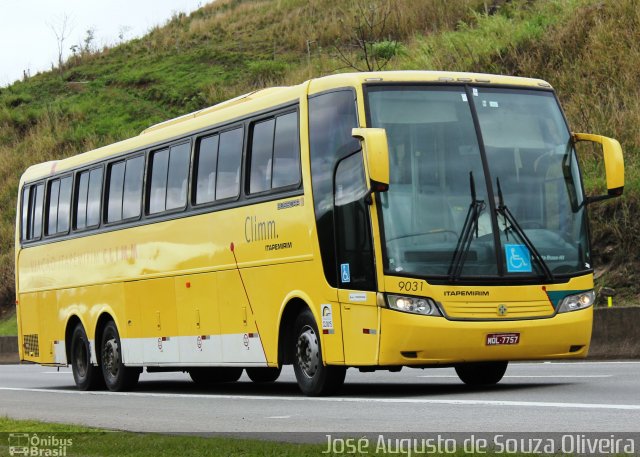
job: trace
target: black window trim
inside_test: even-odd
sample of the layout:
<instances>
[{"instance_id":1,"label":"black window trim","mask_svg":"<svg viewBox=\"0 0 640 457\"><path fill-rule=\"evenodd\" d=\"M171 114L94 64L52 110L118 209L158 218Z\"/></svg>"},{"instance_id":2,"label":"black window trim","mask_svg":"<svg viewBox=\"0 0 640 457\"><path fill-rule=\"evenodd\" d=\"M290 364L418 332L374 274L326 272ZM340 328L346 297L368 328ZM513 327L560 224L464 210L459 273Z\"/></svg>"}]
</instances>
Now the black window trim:
<instances>
[{"instance_id":1,"label":"black window trim","mask_svg":"<svg viewBox=\"0 0 640 457\"><path fill-rule=\"evenodd\" d=\"M143 208L144 218L150 218L155 219L161 216L187 211L189 210L190 202L191 174L194 157L194 136L188 136L162 146L148 150L145 164L143 196L144 203ZM166 206L169 175L170 167L171 148L189 143L189 161L187 175L187 192L184 205L180 207L174 208L167 210ZM165 190L165 209L151 214L149 206L150 204L151 182L152 156L156 153L168 149L167 168L167 178Z\"/></svg>"},{"instance_id":2,"label":"black window trim","mask_svg":"<svg viewBox=\"0 0 640 457\"><path fill-rule=\"evenodd\" d=\"M106 162L102 162L100 163L95 163L89 166L85 166L74 171L74 181L72 203L72 220L71 229L73 233L82 233L90 230L94 230L100 228L102 224L102 213L105 179L105 170ZM100 216L97 224L91 225L87 225L83 228L77 228L77 223L76 210L78 202L78 190L80 181L79 176L85 172L89 173L89 177L88 186L90 186L90 175L92 170L102 169L102 181L100 186L101 190L99 201L99 206L98 211ZM87 196L87 214L88 212L88 194Z\"/></svg>"},{"instance_id":3,"label":"black window trim","mask_svg":"<svg viewBox=\"0 0 640 457\"><path fill-rule=\"evenodd\" d=\"M42 235L43 239L48 239L66 236L71 232L71 222L73 205L75 181L75 173L68 171L63 173L49 177L46 181L44 191L42 223ZM49 215L48 213L50 196L50 190L52 183L58 180L60 183L58 198L58 202L56 206L56 221L58 220L59 205L62 180L71 176L72 181L71 186L71 194L69 220L69 224L66 231L56 232L52 234L48 233ZM56 228L58 223L56 222Z\"/></svg>"},{"instance_id":4,"label":"black window trim","mask_svg":"<svg viewBox=\"0 0 640 457\"><path fill-rule=\"evenodd\" d=\"M60 173L23 182L22 188L24 196L24 189L45 183L43 205L43 225L41 234L44 230L44 209L46 197L46 182L51 179L56 179L68 174L73 175L72 192L72 201L69 230L66 234L47 237L41 236L37 238L26 240L21 239L21 247L33 247L50 243L89 236L177 219L197 216L229 209L277 200L299 197L304 193L302 173L297 187L280 187L277 192L254 195L250 199L245 191L247 144L247 138L250 124L260 117L268 117L274 113L300 111L300 102L305 98L295 98L279 105L260 110L235 118L194 130L186 134L165 139L150 144L142 148L136 148L113 155L88 162L77 167L72 167ZM197 205L191 199L195 166L194 162L197 142L202 138L222 133L239 127L243 127L243 142L239 192L236 197L218 200ZM177 143L191 141L191 150L189 171L187 204L184 209L167 211L151 215L146 215L147 172L150 151L169 148ZM106 223L105 214L106 209L105 200L108 188L108 166L113 163L132 158L138 155L145 155L145 164L143 180L142 213L140 217ZM100 224L77 230L73 225L74 221L75 201L77 197L76 176L81 172L102 167L102 191L100 201ZM301 118L298 114L298 128L300 132ZM302 159L299 165L302 171Z\"/></svg>"},{"instance_id":5,"label":"black window trim","mask_svg":"<svg viewBox=\"0 0 640 457\"><path fill-rule=\"evenodd\" d=\"M101 199L101 227L109 227L138 221L142 219L142 205L144 201L144 197L145 175L144 171L147 161L147 156L146 151L139 151L129 155L121 156L117 159L111 160L105 162L105 170L103 173L103 187ZM124 162L125 168L123 176L123 184L121 206L121 213L123 212L124 204L124 190L126 179L126 161L143 156L143 186L140 205L141 205L141 210L137 216L126 218L122 218L116 221L108 222L108 205L109 189L111 173L111 167L117 163Z\"/></svg>"},{"instance_id":6,"label":"black window trim","mask_svg":"<svg viewBox=\"0 0 640 457\"><path fill-rule=\"evenodd\" d=\"M219 139L220 131L209 132L209 133L193 137L192 146L192 156L189 180L189 187L188 206L193 209L206 208L211 206L215 206L216 202L215 195L215 187L214 190L214 200L201 203L196 203L198 163L201 142L207 138L218 136L218 143L216 151L216 172L217 170L217 157L219 146Z\"/></svg>"},{"instance_id":7,"label":"black window trim","mask_svg":"<svg viewBox=\"0 0 640 457\"><path fill-rule=\"evenodd\" d=\"M253 119L248 122L248 134L247 143L245 147L247 157L243 164L245 180L244 189L244 194L248 200L266 196L278 195L289 190L299 189L302 183L302 151L300 138L301 126L300 107L297 105L294 107L283 108L275 110ZM273 168L275 161L273 158L275 142L275 133L277 125L277 118L292 113L296 113L297 125L298 153L300 159L298 163L298 181L293 184L272 188L273 176ZM274 119L274 131L272 149L272 167L270 188L263 191L251 193L250 188L251 158L252 154L251 148L253 139L253 131L256 124L270 120Z\"/></svg>"}]
</instances>

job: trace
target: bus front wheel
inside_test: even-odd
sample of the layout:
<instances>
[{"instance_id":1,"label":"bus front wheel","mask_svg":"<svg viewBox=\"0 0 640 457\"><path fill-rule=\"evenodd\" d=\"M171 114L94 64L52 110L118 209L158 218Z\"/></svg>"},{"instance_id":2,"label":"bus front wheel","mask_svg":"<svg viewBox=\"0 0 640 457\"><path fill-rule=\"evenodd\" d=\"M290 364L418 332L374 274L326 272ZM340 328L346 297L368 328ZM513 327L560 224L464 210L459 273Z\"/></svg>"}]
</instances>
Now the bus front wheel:
<instances>
[{"instance_id":1,"label":"bus front wheel","mask_svg":"<svg viewBox=\"0 0 640 457\"><path fill-rule=\"evenodd\" d=\"M101 348L101 364L104 380L107 387L110 391L124 391L132 389L138 381L142 369L130 367L126 367L123 362L121 342L117 328L114 322L110 320L105 327L103 333Z\"/></svg>"},{"instance_id":2,"label":"bus front wheel","mask_svg":"<svg viewBox=\"0 0 640 457\"><path fill-rule=\"evenodd\" d=\"M468 363L457 365L455 368L457 374L464 383L470 386L487 386L496 384L503 378L509 362L479 362L477 363Z\"/></svg>"},{"instance_id":3,"label":"bus front wheel","mask_svg":"<svg viewBox=\"0 0 640 457\"><path fill-rule=\"evenodd\" d=\"M300 389L306 396L317 396L328 395L338 390L344 382L346 372L346 368L342 366L327 366L323 364L320 337L314 317L310 310L306 310L297 317L294 327L294 372Z\"/></svg>"},{"instance_id":4,"label":"bus front wheel","mask_svg":"<svg viewBox=\"0 0 640 457\"><path fill-rule=\"evenodd\" d=\"M83 391L99 389L103 386L102 378L99 367L95 366L91 364L91 354L89 342L82 324L77 324L73 331L71 341L71 353L70 351L72 370L74 380L78 389Z\"/></svg>"}]
</instances>

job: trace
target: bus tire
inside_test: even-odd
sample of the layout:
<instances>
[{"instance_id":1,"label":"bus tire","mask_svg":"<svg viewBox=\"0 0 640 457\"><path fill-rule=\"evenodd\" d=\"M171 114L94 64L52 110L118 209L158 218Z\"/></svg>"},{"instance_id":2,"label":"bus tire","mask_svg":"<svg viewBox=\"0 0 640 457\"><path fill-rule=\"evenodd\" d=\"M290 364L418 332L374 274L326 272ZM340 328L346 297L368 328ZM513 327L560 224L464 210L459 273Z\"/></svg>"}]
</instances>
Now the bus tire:
<instances>
[{"instance_id":1,"label":"bus tire","mask_svg":"<svg viewBox=\"0 0 640 457\"><path fill-rule=\"evenodd\" d=\"M246 372L249 378L255 383L271 383L276 381L279 377L281 373L281 367L274 368L270 367L265 368L259 367L261 368L246 368Z\"/></svg>"},{"instance_id":2,"label":"bus tire","mask_svg":"<svg viewBox=\"0 0 640 457\"><path fill-rule=\"evenodd\" d=\"M210 384L236 382L241 376L244 368L230 367L199 367L189 369L188 371L191 378L195 383L205 385Z\"/></svg>"},{"instance_id":3,"label":"bus tire","mask_svg":"<svg viewBox=\"0 0 640 457\"><path fill-rule=\"evenodd\" d=\"M141 368L126 367L123 362L121 342L117 328L113 321L109 321L104 328L101 347L100 346L102 372L106 386L111 391L126 391L132 389L137 383L141 372Z\"/></svg>"},{"instance_id":4,"label":"bus tire","mask_svg":"<svg viewBox=\"0 0 640 457\"><path fill-rule=\"evenodd\" d=\"M100 389L104 386L100 368L91 364L91 353L90 344L82 324L78 323L73 331L71 339L71 350L70 354L72 369L74 380L78 389L84 391Z\"/></svg>"},{"instance_id":5,"label":"bus tire","mask_svg":"<svg viewBox=\"0 0 640 457\"><path fill-rule=\"evenodd\" d=\"M347 369L343 366L326 366L322 360L321 341L315 320L311 311L307 309L298 315L294 325L293 358L294 372L300 389L306 396L318 396L329 395L335 392L343 385Z\"/></svg>"},{"instance_id":6,"label":"bus tire","mask_svg":"<svg viewBox=\"0 0 640 457\"><path fill-rule=\"evenodd\" d=\"M496 384L503 378L509 362L503 361L497 362L488 362L468 363L457 365L455 368L457 374L464 383L470 386L487 386Z\"/></svg>"}]
</instances>

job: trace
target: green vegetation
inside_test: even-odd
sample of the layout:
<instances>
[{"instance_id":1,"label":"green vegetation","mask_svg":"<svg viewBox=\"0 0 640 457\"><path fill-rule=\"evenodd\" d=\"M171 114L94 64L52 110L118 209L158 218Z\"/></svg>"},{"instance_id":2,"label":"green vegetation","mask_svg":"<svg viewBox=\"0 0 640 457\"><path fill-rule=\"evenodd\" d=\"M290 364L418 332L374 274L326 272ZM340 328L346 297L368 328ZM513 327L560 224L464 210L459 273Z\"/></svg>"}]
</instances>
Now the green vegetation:
<instances>
[{"instance_id":1,"label":"green vegetation","mask_svg":"<svg viewBox=\"0 0 640 457\"><path fill-rule=\"evenodd\" d=\"M640 224L634 216L639 209L640 87L637 83L637 70L640 66L640 12L634 0L603 2L599 0L471 0L416 2L412 0L361 0L217 0L188 16L177 14L164 26L155 28L145 37L111 48L76 54L55 71L39 74L0 90L0 199L0 305L14 303L13 248L17 185L20 173L32 163L62 158L134 135L150 125L264 86L300 83L304 79L347 70L349 65L367 68L355 43L362 37L376 57L388 62L384 69L423 69L474 71L540 77L554 84L573 130L614 136L622 142L627 170L625 197L591 207L595 265L599 284L617 289L616 303L636 303L640 294L638 256L630 255L640 243ZM584 154L585 180L588 189L598 190L597 163L591 154ZM365 27L363 16L384 21L384 27Z\"/></svg>"},{"instance_id":2,"label":"green vegetation","mask_svg":"<svg viewBox=\"0 0 640 457\"><path fill-rule=\"evenodd\" d=\"M18 334L17 329L17 325L16 314L12 311L1 317L0 318L0 336L15 336Z\"/></svg>"},{"instance_id":3,"label":"green vegetation","mask_svg":"<svg viewBox=\"0 0 640 457\"><path fill-rule=\"evenodd\" d=\"M66 456L98 457L105 456L135 457L180 456L204 456L209 455L250 457L255 456L322 456L323 445L298 444L216 437L207 438L187 435L176 436L146 433L133 433L103 430L79 426L0 418L0 432L9 433L37 433L40 438L55 437L59 442L71 440L70 445L66 447ZM0 441L0 455L8 455L8 440L5 438Z\"/></svg>"},{"instance_id":4,"label":"green vegetation","mask_svg":"<svg viewBox=\"0 0 640 457\"><path fill-rule=\"evenodd\" d=\"M428 453L423 450L423 446L438 446L435 436L419 437L410 440L405 433L401 438L387 434L368 437L366 442L359 441L362 436L356 435L346 444L342 442L333 445L336 452L325 453L327 447L326 436L323 432L312 437L321 440L321 444L299 444L213 436L205 437L194 435L174 435L124 432L91 428L81 426L50 423L28 420L15 420L6 418L0 418L0 455L9 455L9 433L35 435L44 442L42 455L57 455L91 457L117 456L121 457L194 456L218 456L241 457L265 456L280 457L312 457L347 455L371 455L375 456L396 455L402 457L414 455L445 456L459 457L476 454L464 452L464 443L458 442L454 448L449 444L439 444L447 453ZM477 454L492 457L503 454L486 450ZM61 448L63 453L58 454L46 453L47 449L55 450ZM512 453L516 457L540 454ZM423 445L423 440L433 440ZM55 444L48 447L47 441Z\"/></svg>"}]
</instances>

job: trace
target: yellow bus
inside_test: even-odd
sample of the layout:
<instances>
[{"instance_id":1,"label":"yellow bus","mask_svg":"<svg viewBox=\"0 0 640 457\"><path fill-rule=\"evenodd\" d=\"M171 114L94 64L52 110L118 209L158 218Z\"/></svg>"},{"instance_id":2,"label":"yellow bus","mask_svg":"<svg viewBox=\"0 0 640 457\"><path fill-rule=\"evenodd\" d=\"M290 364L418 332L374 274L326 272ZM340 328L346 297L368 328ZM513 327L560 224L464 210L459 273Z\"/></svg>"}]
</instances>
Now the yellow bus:
<instances>
[{"instance_id":1,"label":"yellow bus","mask_svg":"<svg viewBox=\"0 0 640 457\"><path fill-rule=\"evenodd\" d=\"M20 180L15 242L17 309L21 360L55 366L71 365L77 388L123 390L134 387L142 371L185 371L200 384L237 381L244 370L255 383L276 381L283 365L292 364L302 393L323 396L341 388L348 367L365 371L454 366L463 383L483 386L500 382L509 361L584 358L589 350L594 299L587 210L589 202L621 195L625 181L620 143L601 136L571 133L552 87L542 80L483 74L416 71L343 74L314 79L296 86L265 89L150 127L136 137L62 160L30 166ZM592 198L584 194L575 146L578 140L602 144L608 194Z\"/></svg>"}]
</instances>

